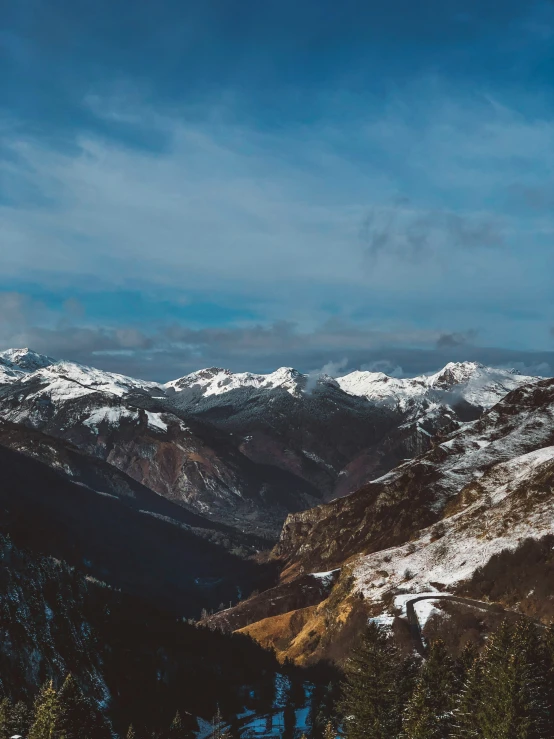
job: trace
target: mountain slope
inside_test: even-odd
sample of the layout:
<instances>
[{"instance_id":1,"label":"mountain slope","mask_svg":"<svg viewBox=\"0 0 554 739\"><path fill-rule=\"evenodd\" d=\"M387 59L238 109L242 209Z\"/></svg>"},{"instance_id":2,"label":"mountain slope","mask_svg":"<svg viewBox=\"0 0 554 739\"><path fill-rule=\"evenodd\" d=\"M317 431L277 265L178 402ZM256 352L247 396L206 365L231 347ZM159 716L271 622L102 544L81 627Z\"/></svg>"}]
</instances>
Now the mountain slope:
<instances>
[{"instance_id":1,"label":"mountain slope","mask_svg":"<svg viewBox=\"0 0 554 739\"><path fill-rule=\"evenodd\" d=\"M538 564L528 577L529 587L522 581L504 576L492 563L495 557L511 555L516 569L522 562L519 549L532 540L542 553L540 542L554 533L554 380L546 380L516 389L476 421L463 426L423 455L402 465L381 478L350 495L314 509L289 516L273 554L282 569L282 583L287 585L287 592L295 594L294 611L285 611L269 592L245 603L211 619L215 625L230 624L279 649L279 654L303 661L340 654L345 640L352 639L367 616L377 616L392 624L397 602L403 594L444 591L475 596L485 591L516 608L524 608L534 590L533 582L542 583L533 604L533 614L553 613L549 603L554 597L554 585L547 586ZM314 597L302 600L302 584L308 576L326 577L332 569L337 580L329 596L314 606ZM505 584L494 590L490 577ZM495 575L481 575L491 566ZM282 632L286 613L287 631Z\"/></svg>"},{"instance_id":2,"label":"mountain slope","mask_svg":"<svg viewBox=\"0 0 554 739\"><path fill-rule=\"evenodd\" d=\"M4 384L0 389L0 417L63 439L117 467L161 495L212 519L275 538L286 515L348 494L397 466L401 462L427 452L437 434L449 433L465 421L473 420L511 389L536 380L505 371L493 370L474 363L451 364L434 375L401 380L378 373L355 372L341 378L309 377L286 367L267 375L239 373L213 368L196 372L162 386L67 362L57 362L26 349L3 352Z\"/></svg>"},{"instance_id":3,"label":"mountain slope","mask_svg":"<svg viewBox=\"0 0 554 739\"><path fill-rule=\"evenodd\" d=\"M240 451L254 462L271 465L300 477L320 492L322 499L330 496L341 471L354 455L376 444L380 438L399 423L400 416L385 408L379 408L365 400L350 396L343 392L333 380L318 382L309 393L300 388L294 393L281 387L263 388L243 387L198 397L192 397L186 393L178 393L170 401L190 415L233 435Z\"/></svg>"},{"instance_id":4,"label":"mountain slope","mask_svg":"<svg viewBox=\"0 0 554 739\"><path fill-rule=\"evenodd\" d=\"M276 552L290 565L304 560L304 540L309 536L309 566L320 567L335 564L363 551L383 549L407 540L420 529L441 518L448 502L468 485L475 483L483 474L496 465L544 447L554 444L554 380L545 380L513 391L478 420L463 427L424 455L402 465L380 479L362 488L351 495L310 511L288 516Z\"/></svg>"},{"instance_id":5,"label":"mountain slope","mask_svg":"<svg viewBox=\"0 0 554 739\"><path fill-rule=\"evenodd\" d=\"M70 442L90 454L103 459L166 498L212 517L262 532L275 533L287 512L307 507L321 500L317 490L289 473L252 462L239 451L227 434L186 416L183 412L168 405L159 386L68 363L59 363L21 377L0 389L0 418L36 429Z\"/></svg>"},{"instance_id":6,"label":"mountain slope","mask_svg":"<svg viewBox=\"0 0 554 739\"><path fill-rule=\"evenodd\" d=\"M388 471L405 459L419 455L430 448L432 438L439 432L453 429L458 423L476 419L509 391L538 379L519 375L512 371L490 369L476 363L468 362L448 365L435 375L398 380L382 373L356 372L334 379L325 376L315 379L286 368L269 375L234 374L220 369L202 370L167 384L176 391L170 402L187 412L235 435L239 440L241 451L252 459L277 466L293 472L317 487L327 500L347 494Z\"/></svg>"},{"instance_id":7,"label":"mountain slope","mask_svg":"<svg viewBox=\"0 0 554 739\"><path fill-rule=\"evenodd\" d=\"M0 420L0 445L29 456L49 466L69 481L120 500L124 505L160 519L167 520L194 532L195 534L245 556L253 554L266 545L265 540L243 534L238 530L210 520L171 502L160 496L105 461L87 454L66 441L20 425Z\"/></svg>"},{"instance_id":8,"label":"mountain slope","mask_svg":"<svg viewBox=\"0 0 554 739\"><path fill-rule=\"evenodd\" d=\"M4 530L9 532L18 544L55 556L125 591L159 603L175 612L190 616L197 615L202 607L215 607L222 601L237 600L240 594L259 584L259 578L265 576L262 568L232 555L217 543L210 540L210 528L200 519L158 498L155 494L130 481L125 481L119 472L119 495L115 489L118 483L111 481L110 487L98 490L85 484L71 482L66 476L38 461L4 446L0 446L0 467L2 474L0 505ZM94 476L102 483L101 473Z\"/></svg>"},{"instance_id":9,"label":"mountain slope","mask_svg":"<svg viewBox=\"0 0 554 739\"><path fill-rule=\"evenodd\" d=\"M238 714L254 717L271 709L275 683L284 678L273 655L261 649L249 639L235 635L227 636L191 625L150 603L114 590L75 570L65 563L18 547L6 536L0 535L0 690L14 701L21 700L31 707L41 685L50 679L58 689L70 672L88 697L93 699L112 722L116 737L124 737L131 722L149 736L166 731L178 709L183 716L189 714L207 723L219 708L226 720Z\"/></svg>"}]
</instances>

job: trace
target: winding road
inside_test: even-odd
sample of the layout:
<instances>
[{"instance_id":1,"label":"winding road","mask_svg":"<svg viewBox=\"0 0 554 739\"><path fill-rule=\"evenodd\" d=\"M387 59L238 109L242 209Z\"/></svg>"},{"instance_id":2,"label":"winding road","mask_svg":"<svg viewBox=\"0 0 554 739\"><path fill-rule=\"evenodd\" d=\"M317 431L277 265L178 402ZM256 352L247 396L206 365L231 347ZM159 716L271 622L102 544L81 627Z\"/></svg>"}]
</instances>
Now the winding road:
<instances>
[{"instance_id":1,"label":"winding road","mask_svg":"<svg viewBox=\"0 0 554 739\"><path fill-rule=\"evenodd\" d=\"M408 600L405 605L406 611L406 617L415 649L421 656L425 656L427 652L427 648L423 640L420 625L415 608L415 604L424 600L449 600L481 610L498 614L504 613L512 615L519 618L523 617L527 618L541 628L545 628L544 624L523 614L502 607L496 604L487 603L454 595L435 593L437 594L414 595L413 599Z\"/></svg>"}]
</instances>

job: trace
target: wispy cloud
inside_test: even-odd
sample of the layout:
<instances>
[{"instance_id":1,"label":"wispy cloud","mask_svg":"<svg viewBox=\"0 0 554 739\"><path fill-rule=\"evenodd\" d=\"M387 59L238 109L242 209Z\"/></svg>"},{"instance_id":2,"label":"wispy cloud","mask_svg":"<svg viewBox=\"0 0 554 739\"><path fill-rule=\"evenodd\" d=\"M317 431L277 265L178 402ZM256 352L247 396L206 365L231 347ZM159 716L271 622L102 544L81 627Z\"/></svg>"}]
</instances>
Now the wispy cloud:
<instances>
[{"instance_id":1,"label":"wispy cloud","mask_svg":"<svg viewBox=\"0 0 554 739\"><path fill-rule=\"evenodd\" d=\"M9 340L37 343L51 354L109 352L144 352L165 376L164 357L178 350L188 363L247 363L257 350L263 364L300 362L305 370L347 357L353 365L386 359L404 368L403 360L366 355L390 346L441 351L470 348L476 337L466 327L475 327L481 344L547 350L553 302L551 286L553 214L525 203L517 210L505 195L515 187L548 187L548 174L554 167L554 117L531 118L478 96L452 96L438 80L399 92L382 108L367 108L347 95L332 102L348 110L348 120L338 122L330 113L310 125L265 130L233 119L232 110L193 112L184 108L168 111L116 98L87 97L87 111L109 127L103 135L82 129L74 140L61 144L24 133L20 126L5 123L0 174L8 186L0 201L3 230L2 277L5 286L26 282L49 286L72 285L76 303L67 306L64 325L28 323ZM226 305L257 315L220 329L180 322L154 326L146 314L136 314L136 320L78 315L78 305L93 282L113 292L135 286L176 302L193 293L215 301L225 294ZM140 133L140 144L113 135L112 122ZM394 337L379 344L379 336Z\"/></svg>"},{"instance_id":2,"label":"wispy cloud","mask_svg":"<svg viewBox=\"0 0 554 739\"><path fill-rule=\"evenodd\" d=\"M147 379L165 381L206 366L223 366L238 371L271 371L280 366L293 366L309 375L312 387L323 373L333 377L354 369L382 371L393 376L413 375L437 370L448 361L474 359L496 367L512 366L528 373L550 375L554 370L554 352L529 352L478 346L472 343L473 334L442 333L405 326L390 330L381 330L375 326L334 319L307 329L291 322L282 321L267 325L235 326L199 329L184 325L161 325L143 330L133 325L111 327L86 325L78 306L66 303L59 312L50 310L22 294L0 294L0 349L16 346L28 346L58 358L71 360Z\"/></svg>"}]
</instances>

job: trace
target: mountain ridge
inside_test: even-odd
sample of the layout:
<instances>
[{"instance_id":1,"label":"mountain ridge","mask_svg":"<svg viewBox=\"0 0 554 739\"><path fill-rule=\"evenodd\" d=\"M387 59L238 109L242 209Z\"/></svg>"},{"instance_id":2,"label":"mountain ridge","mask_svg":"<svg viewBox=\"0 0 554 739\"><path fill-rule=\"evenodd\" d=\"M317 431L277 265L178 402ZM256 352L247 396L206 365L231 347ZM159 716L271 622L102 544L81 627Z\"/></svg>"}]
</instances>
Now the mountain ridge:
<instances>
[{"instance_id":1,"label":"mountain ridge","mask_svg":"<svg viewBox=\"0 0 554 739\"><path fill-rule=\"evenodd\" d=\"M270 374L235 373L217 368L200 370L163 385L48 357L29 350L11 350L0 355L7 374L0 378L0 417L56 435L109 462L165 497L211 517L256 532L276 536L286 515L349 493L392 469L404 459L426 452L437 433L449 431L467 421L473 419L513 387L537 380L504 370L496 370L474 363L451 363L434 375L401 380L378 373L350 373L340 378L306 376L290 368L281 368Z\"/></svg>"}]
</instances>

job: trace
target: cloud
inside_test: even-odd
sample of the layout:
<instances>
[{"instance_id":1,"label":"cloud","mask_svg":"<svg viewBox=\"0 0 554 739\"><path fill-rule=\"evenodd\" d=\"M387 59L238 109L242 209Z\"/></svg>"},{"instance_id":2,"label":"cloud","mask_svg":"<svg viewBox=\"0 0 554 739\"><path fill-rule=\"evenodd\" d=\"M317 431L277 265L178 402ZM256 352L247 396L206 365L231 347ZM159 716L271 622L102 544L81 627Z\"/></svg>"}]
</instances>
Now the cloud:
<instances>
[{"instance_id":1,"label":"cloud","mask_svg":"<svg viewBox=\"0 0 554 739\"><path fill-rule=\"evenodd\" d=\"M551 212L554 208L554 187L551 182L538 184L524 184L518 183L510 185L507 189L508 195L508 202L513 206L520 208L527 208L541 212L542 211Z\"/></svg>"},{"instance_id":2,"label":"cloud","mask_svg":"<svg viewBox=\"0 0 554 739\"><path fill-rule=\"evenodd\" d=\"M360 369L366 371L383 373L391 377L400 378L404 376L404 372L401 366L387 359L382 359L370 362L361 366Z\"/></svg>"},{"instance_id":3,"label":"cloud","mask_svg":"<svg viewBox=\"0 0 554 739\"><path fill-rule=\"evenodd\" d=\"M514 367L528 374L550 375L554 362L554 351L534 352L478 347L463 339L473 334L419 329L407 326L386 330L342 319L329 320L307 329L292 321L278 321L271 324L199 328L177 323L153 325L141 328L135 325L104 326L86 325L81 311L65 305L56 313L21 293L0 293L0 348L27 346L49 355L147 379L166 381L206 366L224 366L236 371L270 372L281 366L291 366L309 374L313 385L322 373L334 376L358 369L384 372L392 376L409 376L438 370L450 360L468 359L499 367Z\"/></svg>"},{"instance_id":4,"label":"cloud","mask_svg":"<svg viewBox=\"0 0 554 739\"><path fill-rule=\"evenodd\" d=\"M322 369L312 370L307 373L307 379L305 387L306 392L312 392L317 385L318 380L322 377L329 377L333 378L339 376L339 373L348 366L348 358L344 358L339 361L330 361L323 365Z\"/></svg>"},{"instance_id":5,"label":"cloud","mask_svg":"<svg viewBox=\"0 0 554 739\"><path fill-rule=\"evenodd\" d=\"M373 208L364 219L360 234L365 253L370 259L375 260L383 255L406 259L416 262L434 257L441 251L452 258L454 250L469 250L497 248L504 245L505 239L499 219L488 215L463 215L452 212L437 210L423 212L410 209L408 201L405 199L389 208Z\"/></svg>"},{"instance_id":6,"label":"cloud","mask_svg":"<svg viewBox=\"0 0 554 739\"><path fill-rule=\"evenodd\" d=\"M474 341L478 332L475 330L469 330L465 332L454 332L441 334L438 339L436 344L438 349L449 349L466 346Z\"/></svg>"},{"instance_id":7,"label":"cloud","mask_svg":"<svg viewBox=\"0 0 554 739\"><path fill-rule=\"evenodd\" d=\"M379 106L342 93L321 99L321 118L307 125L258 126L236 115L232 105L216 108L152 107L133 97L93 98L86 111L93 121L65 142L28 135L19 124L4 123L0 182L19 182L0 199L3 244L0 287L26 289L48 314L44 291L71 296L62 317L26 322L27 330L11 333L34 342L33 326L49 331L50 353L83 352L149 352L149 367L157 363L156 354L176 345L188 364L207 362L270 366L272 362L300 363L305 370L347 357L353 366L385 358L411 371L386 351L388 346L442 351L469 350L472 336L461 346L467 326L478 326L482 345L504 344L525 350L546 348L552 277L545 264L550 257L554 215L532 209L521 212L505 202L506 183L528 180L543 186L554 163L554 116L527 117L477 95L454 94L444 81L413 83ZM86 298L93 288L122 296L132 291L156 296L166 313L154 319L129 298L125 317L96 307ZM179 318L178 302L213 303L220 305L219 317ZM124 121L129 138L110 127ZM378 359L368 353L385 351ZM37 311L29 304L20 310Z\"/></svg>"}]
</instances>

